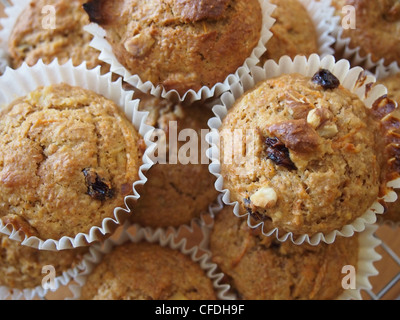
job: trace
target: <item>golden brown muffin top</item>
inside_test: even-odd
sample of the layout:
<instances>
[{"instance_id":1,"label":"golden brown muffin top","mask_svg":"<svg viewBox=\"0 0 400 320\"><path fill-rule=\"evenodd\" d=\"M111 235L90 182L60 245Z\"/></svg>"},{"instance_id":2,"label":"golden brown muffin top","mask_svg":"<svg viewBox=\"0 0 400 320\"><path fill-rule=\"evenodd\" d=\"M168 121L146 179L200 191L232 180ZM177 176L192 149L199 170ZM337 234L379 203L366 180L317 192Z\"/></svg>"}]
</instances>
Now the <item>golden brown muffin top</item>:
<instances>
[{"instance_id":1,"label":"golden brown muffin top","mask_svg":"<svg viewBox=\"0 0 400 320\"><path fill-rule=\"evenodd\" d=\"M14 241L4 235L0 235L0 286L6 286L12 289L30 289L41 285L43 279L46 274L42 273L43 267L48 266L54 267L56 272L56 277L61 276L63 272L73 268L82 261L83 255L88 252L88 248L82 248L67 250L53 252L40 250L35 249L21 245L20 242Z\"/></svg>"},{"instance_id":2,"label":"golden brown muffin top","mask_svg":"<svg viewBox=\"0 0 400 320\"><path fill-rule=\"evenodd\" d=\"M15 229L24 231L28 236L34 235L44 239L58 239L64 236L74 236L81 232L86 233L94 226L100 226L104 218L114 217L114 208L124 205L124 197L132 192L132 185L138 178L139 167L142 163L142 140L133 126L115 103L94 92L65 84L42 87L11 103L0 115L0 219L6 224L12 224Z\"/></svg>"},{"instance_id":3,"label":"golden brown muffin top","mask_svg":"<svg viewBox=\"0 0 400 320\"><path fill-rule=\"evenodd\" d=\"M204 160L206 147L205 134L200 130L208 128L207 123L212 116L212 112L201 103L188 106L184 106L150 96L136 93L135 98L140 98L139 111L149 111L148 124L165 132L166 153L167 164L157 163L146 173L148 181L140 190L141 197L133 206L133 213L131 221L145 226L160 227L178 226L189 223L194 218L199 217L201 213L207 211L210 204L216 200L218 194L213 185L215 179L208 169L208 162L201 164ZM171 130L174 130L174 124L177 136L185 129L191 129L191 134L195 132L197 139L197 145L196 149L198 153L197 163L182 164L178 159L177 164L169 163L169 142ZM189 142L189 138L184 141L178 141L176 155L180 148ZM190 143L196 142L196 138L190 137Z\"/></svg>"},{"instance_id":4,"label":"golden brown muffin top","mask_svg":"<svg viewBox=\"0 0 400 320\"><path fill-rule=\"evenodd\" d=\"M378 198L380 186L383 180L384 148L380 124L357 96L339 84L339 80L326 70L319 70L312 79L298 74L285 75L264 81L243 95L229 111L220 129L222 139L226 139L229 144L221 143L221 173L224 179L224 187L231 191L231 201L239 201L242 214L247 212L257 220L264 221L269 228L278 228L282 231L291 232L295 235L325 233L340 229L365 213ZM250 131L250 136L243 143L243 147L231 138L235 130ZM250 150L238 159L233 157L241 150Z\"/></svg>"},{"instance_id":5,"label":"golden brown muffin top","mask_svg":"<svg viewBox=\"0 0 400 320\"><path fill-rule=\"evenodd\" d=\"M271 0L271 3L278 5L272 14L272 16L276 21L271 29L273 36L267 43L267 52L260 58L262 65L267 59L272 59L278 61L282 56L287 55L293 59L296 55L303 55L308 56L314 53L318 53L318 44L317 33L313 22L306 8L297 0Z\"/></svg>"},{"instance_id":6,"label":"golden brown muffin top","mask_svg":"<svg viewBox=\"0 0 400 320\"><path fill-rule=\"evenodd\" d=\"M106 255L102 261L89 276L86 283L82 289L81 300L215 300L216 296L211 281L200 267L188 257L177 251L154 244L144 243L127 243L114 249L110 254Z\"/></svg>"},{"instance_id":7,"label":"golden brown muffin top","mask_svg":"<svg viewBox=\"0 0 400 320\"><path fill-rule=\"evenodd\" d=\"M89 14L91 21L100 24L106 31L106 38L111 45L118 61L132 74L138 74L143 82L150 81L155 85L162 85L168 90L176 89L182 95L190 89L197 91L204 86L212 87L219 82L223 82L228 75L235 72L251 54L260 39L262 26L262 14L260 5L258 0L209 0L205 1L193 0L146 0L110 1L101 0L99 1L90 1L85 5L85 9Z\"/></svg>"},{"instance_id":8,"label":"golden brown muffin top","mask_svg":"<svg viewBox=\"0 0 400 320\"><path fill-rule=\"evenodd\" d=\"M87 66L90 70L98 65L102 65L102 72L107 72L110 68L98 60L99 51L89 46L92 36L83 30L83 27L89 23L89 18L81 6L86 0L36 0L31 2L29 6L25 8L17 20L9 40L9 51L13 68L17 68L24 62L31 66L35 64L41 58L46 65L57 58L62 65L71 58L74 65L79 65L86 60ZM42 13L43 7L51 5L55 10L55 29L43 27L44 20L47 16Z\"/></svg>"},{"instance_id":9,"label":"golden brown muffin top","mask_svg":"<svg viewBox=\"0 0 400 320\"><path fill-rule=\"evenodd\" d=\"M362 56L371 54L372 61L376 62L384 57L386 65L395 61L400 65L400 39L399 35L400 29L400 0L333 0L332 3L335 7L339 15L343 16L342 8L347 5L354 6L356 17L356 28L343 30L343 36L351 38L350 46L353 48L360 47Z\"/></svg>"},{"instance_id":10,"label":"golden brown muffin top","mask_svg":"<svg viewBox=\"0 0 400 320\"><path fill-rule=\"evenodd\" d=\"M243 300L329 300L338 298L343 291L342 280L346 276L341 273L344 266L350 265L357 268L358 258L358 237L346 238L337 238L333 245L322 244L315 246L305 244L298 246L289 241L282 243L271 237L264 237L259 230L249 229L246 220L235 217L232 211L232 207L225 207L216 217L214 228L211 234L210 246L213 256L213 261L219 265L222 270L229 278L232 286Z\"/></svg>"}]
</instances>

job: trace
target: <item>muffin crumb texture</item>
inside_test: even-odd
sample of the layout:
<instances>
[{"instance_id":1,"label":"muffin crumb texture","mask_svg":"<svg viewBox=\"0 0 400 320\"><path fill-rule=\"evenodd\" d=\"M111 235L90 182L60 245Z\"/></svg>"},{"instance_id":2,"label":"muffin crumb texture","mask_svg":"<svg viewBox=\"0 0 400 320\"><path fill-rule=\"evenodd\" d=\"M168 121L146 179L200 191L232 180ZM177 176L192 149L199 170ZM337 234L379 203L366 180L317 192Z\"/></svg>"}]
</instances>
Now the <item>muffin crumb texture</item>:
<instances>
[{"instance_id":1,"label":"muffin crumb texture","mask_svg":"<svg viewBox=\"0 0 400 320\"><path fill-rule=\"evenodd\" d=\"M248 213L259 222L264 220L267 230L275 228L298 235L303 234L313 235L319 232L327 233L340 229L365 213L378 198L380 185L384 174L382 169L385 159L385 144L380 125L358 97L340 85L335 77L326 70L321 70L311 79L297 74L285 75L261 82L257 87L245 93L234 105L224 120L221 129L221 173L224 178L224 187L231 190L231 200L240 202L241 214ZM245 130L252 133L251 138L239 145L236 140L230 140L236 130ZM274 190L273 201L267 201L269 196L265 197L265 201L259 201L259 196L266 190ZM239 150L249 150L240 160L236 157Z\"/></svg>"},{"instance_id":2,"label":"muffin crumb texture","mask_svg":"<svg viewBox=\"0 0 400 320\"><path fill-rule=\"evenodd\" d=\"M82 289L81 300L215 300L216 298L211 280L207 277L202 269L188 257L177 251L154 244L144 243L129 243L116 247L110 254L106 255L102 261L89 276L87 281Z\"/></svg>"},{"instance_id":3,"label":"muffin crumb texture","mask_svg":"<svg viewBox=\"0 0 400 320\"><path fill-rule=\"evenodd\" d=\"M13 225L16 230L20 230L29 236L34 235L44 239L58 239L64 236L74 236L81 232L86 233L94 226L101 226L102 219L114 216L114 209L119 206L124 206L124 196L133 193L132 185L138 178L138 173L142 160L142 151L139 147L141 139L136 130L116 104L94 92L65 84L42 87L15 101L2 111L0 119L0 218L4 223Z\"/></svg>"},{"instance_id":4,"label":"muffin crumb texture","mask_svg":"<svg viewBox=\"0 0 400 320\"><path fill-rule=\"evenodd\" d=\"M260 39L262 26L262 10L258 0L208 0L204 1L192 0L179 1L165 0L157 0L145 1L141 0L117 1L110 2L102 0L87 2L84 7L93 22L100 24L106 31L106 38L111 45L116 58L130 73L139 75L143 82L149 81L155 85L162 85L168 90L177 90L181 95L191 89L198 91L204 86L211 87L219 82L223 82L228 75L234 73L250 56Z\"/></svg>"},{"instance_id":5,"label":"muffin crumb texture","mask_svg":"<svg viewBox=\"0 0 400 320\"><path fill-rule=\"evenodd\" d=\"M342 282L343 277L342 268L348 265L357 266L358 260L358 237L346 238L337 238L333 245L322 244L315 246L304 244L299 246L287 241L282 243L275 239L263 236L259 229L254 230L249 228L245 219L235 218L231 207L225 207L217 216L210 240L210 246L214 261L226 275L228 280L241 299L248 300L331 300L336 299L343 293Z\"/></svg>"}]
</instances>

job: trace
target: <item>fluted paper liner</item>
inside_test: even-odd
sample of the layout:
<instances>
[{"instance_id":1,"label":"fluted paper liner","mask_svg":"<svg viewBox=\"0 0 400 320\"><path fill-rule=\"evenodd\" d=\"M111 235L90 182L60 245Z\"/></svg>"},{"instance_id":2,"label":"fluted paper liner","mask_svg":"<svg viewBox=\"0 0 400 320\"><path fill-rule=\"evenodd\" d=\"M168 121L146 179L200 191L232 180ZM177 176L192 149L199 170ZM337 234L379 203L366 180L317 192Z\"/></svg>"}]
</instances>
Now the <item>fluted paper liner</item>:
<instances>
[{"instance_id":1,"label":"fluted paper liner","mask_svg":"<svg viewBox=\"0 0 400 320\"><path fill-rule=\"evenodd\" d=\"M24 96L41 86L46 86L54 84L65 83L93 91L115 102L132 122L139 134L144 138L147 148L143 156L143 163L139 169L139 180L134 182L131 194L125 197L124 202L125 207L119 207L114 209L113 217L104 219L101 226L93 226L88 233L80 233L73 237L64 236L59 239L40 239L34 236L29 237L22 232L17 230L11 225L5 225L0 219L0 232L8 235L11 239L19 241L24 245L45 250L61 250L84 246L101 239L108 235L130 215L131 211L127 204L127 200L136 200L140 197L136 190L136 186L144 184L147 180L144 174L154 164L149 156L155 147L155 143L150 140L154 128L144 123L148 113L138 111L139 100L132 100L133 92L122 90L121 79L115 82L111 80L111 73L100 75L100 66L88 71L85 63L74 68L71 60L63 65L59 65L57 59L47 66L40 60L34 67L28 67L25 63L16 70L8 68L4 75L0 77L0 107L6 106L17 98Z\"/></svg>"},{"instance_id":2,"label":"fluted paper liner","mask_svg":"<svg viewBox=\"0 0 400 320\"><path fill-rule=\"evenodd\" d=\"M384 67L386 63L384 58L377 61L373 61L370 54L365 54L367 55L361 53L361 48L356 46L351 45L351 38L343 36L343 28L341 24L341 17L335 14L333 20L334 27L331 35L335 38L335 42L333 47L336 53L340 53L340 58L343 58L349 60L353 66L361 66L365 69L374 72L375 68ZM332 4L332 0L321 0L325 7L330 7L335 13L336 11ZM393 62L388 65L394 67L396 66L399 67L397 62Z\"/></svg>"},{"instance_id":3,"label":"fluted paper liner","mask_svg":"<svg viewBox=\"0 0 400 320\"><path fill-rule=\"evenodd\" d=\"M49 292L54 292L60 289L61 287L66 286L73 292L73 289L78 285L82 285L81 280L84 275L92 271L96 261L99 259L99 253L90 247L88 253L85 254L80 262L76 266L65 271L59 276L54 279L54 288L50 289L39 286L33 288L19 289L11 288L4 286L0 286L0 300L23 300L44 299ZM43 273L43 277L47 276ZM77 281L74 285L73 281Z\"/></svg>"},{"instance_id":4,"label":"fluted paper liner","mask_svg":"<svg viewBox=\"0 0 400 320\"><path fill-rule=\"evenodd\" d=\"M319 46L318 53L321 57L328 55L333 55L334 53L332 46L334 44L335 40L331 34L332 34L334 27L333 20L333 16L334 10L321 2L313 0L298 0L305 8L309 14L311 19L314 24L317 35L318 45Z\"/></svg>"},{"instance_id":5,"label":"fluted paper liner","mask_svg":"<svg viewBox=\"0 0 400 320\"><path fill-rule=\"evenodd\" d=\"M144 92L149 93L157 97L161 97L173 100L175 99L191 103L198 100L204 100L208 98L215 97L226 91L231 83L237 80L242 73L247 73L250 68L258 63L259 59L266 50L266 44L272 35L270 29L275 21L270 15L275 8L275 5L270 4L269 0L259 0L263 14L263 22L260 39L258 44L253 50L251 56L247 58L242 66L238 68L235 74L228 75L223 83L217 83L211 88L204 86L198 91L190 90L181 96L176 90L171 90L167 91L163 86L154 84L149 81L143 82L139 75L131 73L119 62L114 54L111 46L105 38L106 33L105 30L95 23L90 24L84 28L87 32L91 33L94 37L90 45L100 51L99 60L109 64L112 72L123 77L124 81Z\"/></svg>"},{"instance_id":6,"label":"fluted paper liner","mask_svg":"<svg viewBox=\"0 0 400 320\"><path fill-rule=\"evenodd\" d=\"M276 77L283 74L298 73L311 78L320 68L328 69L338 78L343 86L359 96L367 108L371 108L375 101L387 93L387 89L381 85L377 85L371 88L370 84L377 82L373 76L362 76L364 70L360 67L351 68L348 60L341 60L335 63L335 58L329 55L322 59L318 55L314 54L309 57L297 56L293 61L287 56L281 58L278 64L271 60L265 63L264 68L256 67L252 68L250 74L241 77L241 81L231 85L230 91L223 94L221 98L222 104L214 106L213 111L216 116L208 121L211 131L207 136L207 140L212 147L206 152L211 162L208 170L218 178L215 184L215 189L223 194L223 202L228 205L233 206L233 211L236 216L241 217L239 212L239 203L230 201L230 191L224 188L224 182L220 170L219 150L217 143L219 139L219 130L226 115L237 99L254 86L260 81ZM371 225L377 222L377 214L384 213L384 208L378 201L393 202L398 198L392 188L400 188L400 178L393 181L389 181L387 193L382 199L378 199L362 216L356 219L350 224L344 226L339 230L335 230L327 234L320 232L311 236L307 234L295 235L290 232L285 232L276 228L272 230L265 230L264 221L252 226L250 214L246 213L242 217L247 217L248 225L253 228L260 227L264 236L274 236L281 241L291 240L295 244L306 242L312 245L317 245L322 241L331 245L335 240L336 236L351 237L356 232L361 232L365 230L366 225Z\"/></svg>"},{"instance_id":7,"label":"fluted paper liner","mask_svg":"<svg viewBox=\"0 0 400 320\"><path fill-rule=\"evenodd\" d=\"M197 246L187 246L187 238L178 239L178 233L171 231L167 232L163 229L159 229L143 228L138 225L129 225L127 222L118 236L106 240L102 246L95 244L93 248L98 252L97 257L96 264L101 262L101 258L112 251L115 247L123 244L127 242L139 243L140 242L146 242L158 244L163 247L167 247L179 251L183 254L191 258L191 260L197 263L205 273L207 277L211 279L218 299L225 300L234 300L235 296L230 293L230 285L223 283L224 274L219 271L217 265L211 261L211 257L209 253L199 254L200 248ZM81 293L82 285L71 286L75 299L80 299ZM83 286L91 272L87 272L78 276L77 279Z\"/></svg>"}]
</instances>

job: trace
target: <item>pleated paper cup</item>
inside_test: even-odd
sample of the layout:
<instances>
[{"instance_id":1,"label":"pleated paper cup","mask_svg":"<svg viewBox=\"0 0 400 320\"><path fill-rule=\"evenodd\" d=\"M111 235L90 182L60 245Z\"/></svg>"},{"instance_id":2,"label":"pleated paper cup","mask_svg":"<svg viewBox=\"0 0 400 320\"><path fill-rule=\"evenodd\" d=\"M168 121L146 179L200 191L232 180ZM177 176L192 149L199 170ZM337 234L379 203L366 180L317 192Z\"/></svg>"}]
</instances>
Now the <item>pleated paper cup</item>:
<instances>
[{"instance_id":1,"label":"pleated paper cup","mask_svg":"<svg viewBox=\"0 0 400 320\"><path fill-rule=\"evenodd\" d=\"M334 44L335 40L331 34L334 29L334 22L333 18L334 10L331 8L324 5L323 1L307 0L299 0L308 12L314 24L317 33L318 43L319 48L318 53L321 57L328 55L333 55L334 52L331 46Z\"/></svg>"},{"instance_id":2,"label":"pleated paper cup","mask_svg":"<svg viewBox=\"0 0 400 320\"><path fill-rule=\"evenodd\" d=\"M263 17L263 22L260 39L257 46L253 50L251 55L247 58L242 66L238 68L236 72L227 76L224 82L218 83L211 87L204 86L199 91L190 90L181 95L175 90L166 90L164 86L145 81L138 75L130 72L120 63L114 54L111 46L105 38L106 34L105 30L95 23L92 23L85 27L86 31L93 35L91 46L101 52L99 58L102 61L109 64L111 72L122 76L124 81L145 93L149 93L157 97L166 98L172 100L184 101L188 103L192 103L199 100L204 100L218 96L229 88L229 84L236 81L242 73L247 73L251 67L256 65L259 61L259 59L266 50L266 44L273 34L269 31L275 21L271 18L271 14L276 7L267 0L259 0L262 9Z\"/></svg>"},{"instance_id":3,"label":"pleated paper cup","mask_svg":"<svg viewBox=\"0 0 400 320\"><path fill-rule=\"evenodd\" d=\"M264 221L253 225L250 213L241 215L238 202L231 200L230 190L224 188L224 179L221 173L221 167L219 147L220 135L219 130L224 119L235 102L247 91L255 87L259 82L286 74L298 73L311 78L319 69L327 69L339 79L342 86L348 89L362 100L367 108L371 108L376 101L387 94L387 89L381 85L372 86L376 79L371 75L366 76L363 69L359 67L351 68L347 59L336 62L334 56L327 56L322 59L314 53L308 58L299 55L293 60L286 56L280 59L278 64L273 61L267 61L263 68L257 67L252 68L250 74L242 76L240 81L232 85L229 92L223 94L221 98L222 104L214 106L213 111L216 116L208 121L212 132L206 137L211 146L207 155L211 161L209 168L210 172L216 176L215 188L223 194L223 203L232 206L233 212L237 217L247 217L249 226L253 228L260 227L264 236L274 236L281 241L285 241L289 239L296 244L308 243L312 245L318 245L321 241L330 244L334 242L337 236L350 237L355 233L364 231L367 225L376 224L377 215L384 213L384 206L379 202L394 202L398 197L392 189L400 187L400 179L393 179L386 184L386 191L384 195L376 200L372 206L361 216L357 218L351 223L329 233L319 232L315 234L296 234L275 228L270 231Z\"/></svg>"},{"instance_id":4,"label":"pleated paper cup","mask_svg":"<svg viewBox=\"0 0 400 320\"><path fill-rule=\"evenodd\" d=\"M73 267L65 271L59 276L51 280L49 277L50 273L43 273L42 285L37 286L33 288L18 289L5 286L0 286L0 300L23 300L46 299L47 294L58 291L61 287L66 287L73 292L75 287L79 284L79 280L93 269L95 262L99 259L98 252L91 248L88 248L88 252L84 254L80 262ZM43 269L44 271L48 272L52 269ZM59 252L50 252L55 254Z\"/></svg>"},{"instance_id":5,"label":"pleated paper cup","mask_svg":"<svg viewBox=\"0 0 400 320\"><path fill-rule=\"evenodd\" d=\"M223 300L233 300L237 297L230 293L230 285L223 283L224 274L218 271L217 265L211 261L211 256L207 253L202 252L200 248L196 245L188 245L189 239L180 237L176 232L169 230L159 229L143 228L138 225L131 225L126 223L122 229L114 236L106 240L103 245L94 245L98 257L96 264L101 263L103 257L113 251L113 249L126 243L138 243L145 242L155 244L178 251L187 256L193 261L199 265L206 275L212 282L217 298ZM82 288L92 272L88 272L84 275L78 277L78 281L83 285L75 286L73 289L75 299L80 299Z\"/></svg>"},{"instance_id":6,"label":"pleated paper cup","mask_svg":"<svg viewBox=\"0 0 400 320\"><path fill-rule=\"evenodd\" d=\"M131 194L124 198L124 207L116 207L109 218L105 218L100 226L92 226L88 232L83 232L71 237L61 235L59 239L42 239L24 234L22 230L16 230L11 224L7 224L0 220L0 232L7 234L11 238L20 242L24 245L45 250L60 250L86 246L92 243L103 239L114 231L116 227L124 222L132 213L126 201L135 201L140 197L136 189L137 185L142 185L147 181L144 172L151 168L153 162L149 156L156 145L150 140L154 127L144 124L148 113L138 111L138 100L132 100L133 92L122 90L121 79L112 83L111 73L100 75L100 67L88 70L85 63L79 66L73 67L71 59L67 64L59 65L57 59L47 66L40 60L34 67L28 67L25 63L16 70L8 68L4 75L0 77L0 106L5 107L17 98L25 96L39 87L63 83L89 90L101 95L117 104L131 122L139 134L144 140L146 147L138 174L138 180L133 182Z\"/></svg>"},{"instance_id":7,"label":"pleated paper cup","mask_svg":"<svg viewBox=\"0 0 400 320\"><path fill-rule=\"evenodd\" d=\"M351 38L343 36L343 33L342 18L335 13L333 19L334 29L333 27L332 36L336 39L333 47L336 56L350 61L352 66L360 66L369 71L375 72L376 68L381 68L386 66L395 67L399 67L397 62L393 62L388 65L384 58L377 61L373 61L371 54L366 54L362 52L362 48L351 44ZM336 13L336 10L332 4L332 0L321 0L326 7L330 7Z\"/></svg>"}]
</instances>

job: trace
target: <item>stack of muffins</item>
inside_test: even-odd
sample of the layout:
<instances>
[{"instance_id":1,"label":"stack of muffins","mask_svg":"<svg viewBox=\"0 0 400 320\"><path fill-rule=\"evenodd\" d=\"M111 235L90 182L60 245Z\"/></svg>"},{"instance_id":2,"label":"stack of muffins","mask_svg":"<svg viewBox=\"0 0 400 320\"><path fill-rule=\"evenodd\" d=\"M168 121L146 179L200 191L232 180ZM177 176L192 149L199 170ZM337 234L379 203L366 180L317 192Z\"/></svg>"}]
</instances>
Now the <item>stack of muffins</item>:
<instances>
[{"instance_id":1,"label":"stack of muffins","mask_svg":"<svg viewBox=\"0 0 400 320\"><path fill-rule=\"evenodd\" d=\"M0 228L1 235L0 298L43 298L48 291L42 290L43 266L55 266L57 276L67 273L80 284L74 299L206 300L236 298L248 300L361 298L360 291L376 271L372 264L377 258L373 233L377 212L386 220L399 221L400 214L395 194L399 170L397 137L400 124L394 100L400 100L398 65L400 59L399 38L387 40L388 50L379 52L364 39L370 37L371 25L361 22L370 17L357 16L363 32L337 32L340 7L355 1L278 0L130 1L84 0L16 0L6 11L8 18L1 20L0 44L8 53L10 67L0 78ZM388 24L379 31L386 35L398 27L400 7L398 1L377 1ZM345 266L355 266L357 288L346 290L343 284ZM378 75L392 75L383 82L389 90L389 94L361 69L349 69L359 65ZM192 245L184 231L194 225L200 226L200 234ZM249 133L250 141L244 136L231 140L237 131ZM336 63L330 54L342 55L348 60ZM192 152L199 155L194 161L181 162ZM347 42L348 50L337 48L346 39L355 39ZM362 9L371 1L361 0L356 4ZM221 199L224 204L217 210L212 206ZM42 23L54 17L54 27ZM208 270L215 268L219 273L210 277ZM370 54L374 55L360 62L359 56ZM188 147L194 136L197 148ZM203 133L208 126L212 129L207 138ZM204 257L207 263L199 263L198 255ZM183 238L182 246L175 245Z\"/></svg>"}]
</instances>

